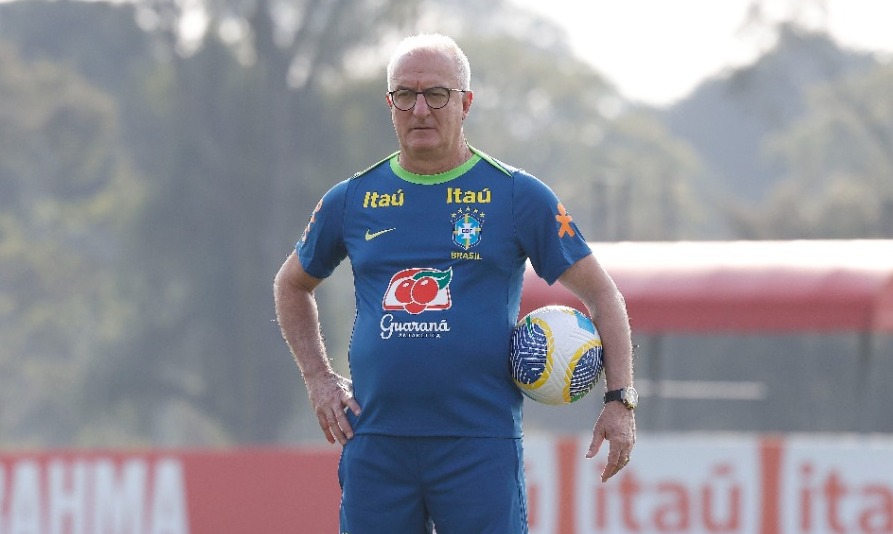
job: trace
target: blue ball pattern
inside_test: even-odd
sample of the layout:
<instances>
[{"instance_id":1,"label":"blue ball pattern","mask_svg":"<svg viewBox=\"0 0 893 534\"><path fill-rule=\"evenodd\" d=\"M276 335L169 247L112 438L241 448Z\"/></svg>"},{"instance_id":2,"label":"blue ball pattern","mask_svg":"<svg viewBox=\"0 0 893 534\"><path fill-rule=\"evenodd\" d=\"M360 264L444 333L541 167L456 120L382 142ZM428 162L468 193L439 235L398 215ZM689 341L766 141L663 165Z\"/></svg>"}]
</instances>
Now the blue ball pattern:
<instances>
[{"instance_id":1,"label":"blue ball pattern","mask_svg":"<svg viewBox=\"0 0 893 534\"><path fill-rule=\"evenodd\" d=\"M511 340L510 373L515 383L526 396L536 401L555 405L571 403L583 398L594 386L603 371L603 349L595 327L587 316L572 308L559 306L548 306L527 314L514 328ZM566 323L569 314L574 318L575 326L568 331ZM573 354L562 352L577 344ZM564 320L566 325L555 329Z\"/></svg>"},{"instance_id":2,"label":"blue ball pattern","mask_svg":"<svg viewBox=\"0 0 893 534\"><path fill-rule=\"evenodd\" d=\"M597 346L589 349L583 354L574 369L570 382L570 394L572 402L581 398L589 392L595 384L602 370L603 359L601 346Z\"/></svg>"},{"instance_id":3,"label":"blue ball pattern","mask_svg":"<svg viewBox=\"0 0 893 534\"><path fill-rule=\"evenodd\" d=\"M512 338L512 350L513 356L511 360L512 376L516 381L528 385L532 384L541 378L543 374L551 371L551 363L548 359L548 338L542 327L534 323L529 323L523 328L519 328L514 331Z\"/></svg>"}]
</instances>

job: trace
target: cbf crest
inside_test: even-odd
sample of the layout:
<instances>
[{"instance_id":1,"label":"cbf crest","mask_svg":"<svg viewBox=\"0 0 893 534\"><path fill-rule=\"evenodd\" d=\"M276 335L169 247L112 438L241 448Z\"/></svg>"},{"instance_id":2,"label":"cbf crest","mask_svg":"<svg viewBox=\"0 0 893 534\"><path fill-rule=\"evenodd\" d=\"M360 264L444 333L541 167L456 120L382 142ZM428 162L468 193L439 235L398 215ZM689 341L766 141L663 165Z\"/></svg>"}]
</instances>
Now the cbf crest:
<instances>
[{"instance_id":1,"label":"cbf crest","mask_svg":"<svg viewBox=\"0 0 893 534\"><path fill-rule=\"evenodd\" d=\"M474 209L467 207L452 214L452 221L453 225L452 238L454 243L463 249L467 250L479 244L481 240L485 214L478 209Z\"/></svg>"}]
</instances>

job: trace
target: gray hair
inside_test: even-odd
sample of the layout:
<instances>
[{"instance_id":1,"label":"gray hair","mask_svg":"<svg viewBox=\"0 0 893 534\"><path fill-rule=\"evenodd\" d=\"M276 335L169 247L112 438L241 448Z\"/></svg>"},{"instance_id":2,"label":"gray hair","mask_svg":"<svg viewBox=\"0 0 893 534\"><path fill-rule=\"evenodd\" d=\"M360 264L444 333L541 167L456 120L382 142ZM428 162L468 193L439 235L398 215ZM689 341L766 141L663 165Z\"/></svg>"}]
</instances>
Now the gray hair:
<instances>
[{"instance_id":1,"label":"gray hair","mask_svg":"<svg viewBox=\"0 0 893 534\"><path fill-rule=\"evenodd\" d=\"M404 38L395 49L387 66L387 83L389 91L393 89L394 73L398 61L404 56L420 50L443 52L454 57L456 61L459 89L470 90L471 72L469 60L463 51L453 39L445 35L435 33L431 34L418 34Z\"/></svg>"}]
</instances>

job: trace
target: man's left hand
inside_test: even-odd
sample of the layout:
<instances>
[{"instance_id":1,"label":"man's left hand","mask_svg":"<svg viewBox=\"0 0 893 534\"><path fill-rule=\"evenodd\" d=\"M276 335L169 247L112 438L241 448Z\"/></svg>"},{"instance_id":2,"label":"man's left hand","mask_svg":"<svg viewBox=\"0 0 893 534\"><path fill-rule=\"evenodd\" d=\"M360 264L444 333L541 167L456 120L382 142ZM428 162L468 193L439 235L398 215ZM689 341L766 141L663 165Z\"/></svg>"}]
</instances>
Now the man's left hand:
<instances>
[{"instance_id":1,"label":"man's left hand","mask_svg":"<svg viewBox=\"0 0 893 534\"><path fill-rule=\"evenodd\" d=\"M636 438L635 412L629 409L619 402L609 402L603 408L593 429L593 440L585 457L590 458L595 457L604 441L609 441L608 461L602 474L602 482L605 482L626 466L630 460L632 451Z\"/></svg>"}]
</instances>

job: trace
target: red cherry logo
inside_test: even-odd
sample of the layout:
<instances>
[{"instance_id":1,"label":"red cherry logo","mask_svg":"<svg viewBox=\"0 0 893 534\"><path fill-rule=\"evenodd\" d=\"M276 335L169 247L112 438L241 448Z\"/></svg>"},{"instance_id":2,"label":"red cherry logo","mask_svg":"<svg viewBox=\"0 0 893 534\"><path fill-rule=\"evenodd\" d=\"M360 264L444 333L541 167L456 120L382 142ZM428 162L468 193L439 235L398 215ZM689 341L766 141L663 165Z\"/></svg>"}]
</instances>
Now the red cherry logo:
<instances>
[{"instance_id":1,"label":"red cherry logo","mask_svg":"<svg viewBox=\"0 0 893 534\"><path fill-rule=\"evenodd\" d=\"M399 303L406 304L412 302L412 289L416 282L410 278L408 278L399 283L393 294Z\"/></svg>"},{"instance_id":2,"label":"red cherry logo","mask_svg":"<svg viewBox=\"0 0 893 534\"><path fill-rule=\"evenodd\" d=\"M410 302L403 305L406 311L411 314L418 314L425 310L428 307L424 304L414 302Z\"/></svg>"},{"instance_id":3,"label":"red cherry logo","mask_svg":"<svg viewBox=\"0 0 893 534\"><path fill-rule=\"evenodd\" d=\"M452 270L443 271L432 268L414 268L402 270L393 276L382 306L387 310L400 309L412 314L418 314L430 309L446 309L450 307L448 287L452 277ZM437 301L438 297L442 291L446 292L444 296L445 302Z\"/></svg>"},{"instance_id":4,"label":"red cherry logo","mask_svg":"<svg viewBox=\"0 0 893 534\"><path fill-rule=\"evenodd\" d=\"M411 289L411 293L412 301L418 303L427 304L434 300L437 295L439 289L436 280L428 275L415 281L415 283Z\"/></svg>"}]
</instances>

